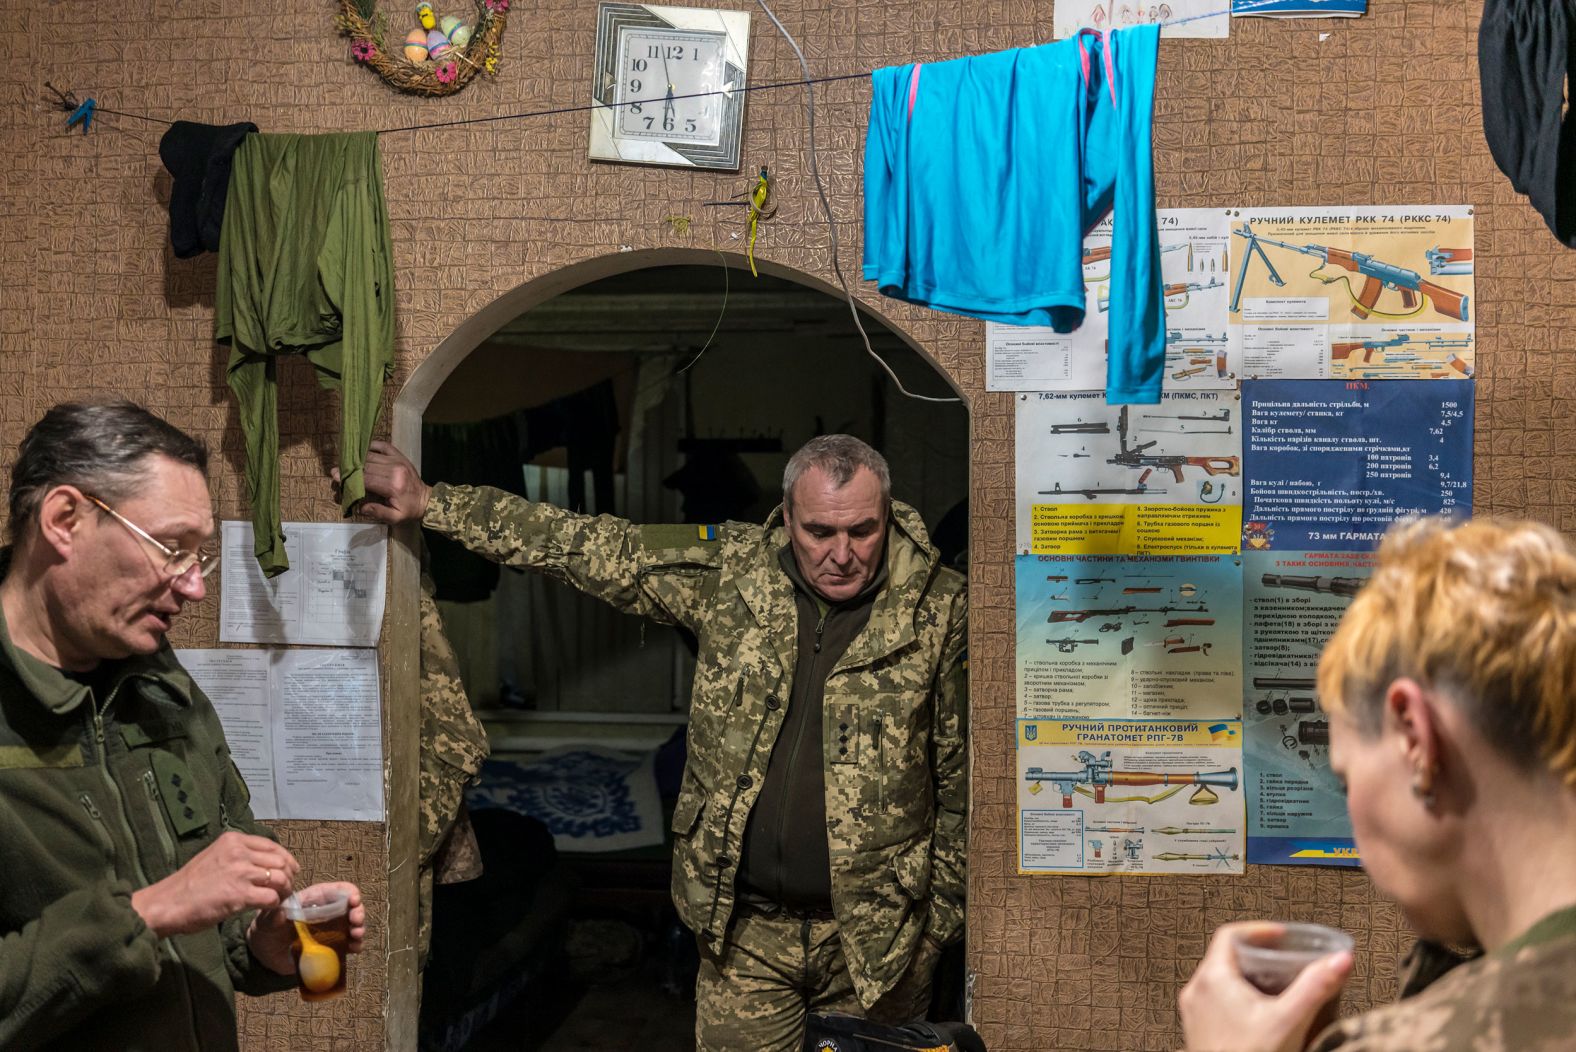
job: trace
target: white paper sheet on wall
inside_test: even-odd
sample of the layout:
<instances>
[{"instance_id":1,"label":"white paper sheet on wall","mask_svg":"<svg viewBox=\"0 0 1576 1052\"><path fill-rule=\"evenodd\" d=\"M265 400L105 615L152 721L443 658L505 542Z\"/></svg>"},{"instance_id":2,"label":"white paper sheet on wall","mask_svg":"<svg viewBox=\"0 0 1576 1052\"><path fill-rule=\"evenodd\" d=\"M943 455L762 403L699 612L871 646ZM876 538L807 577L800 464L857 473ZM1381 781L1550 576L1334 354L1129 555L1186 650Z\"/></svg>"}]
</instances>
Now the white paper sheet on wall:
<instances>
[{"instance_id":1,"label":"white paper sheet on wall","mask_svg":"<svg viewBox=\"0 0 1576 1052\"><path fill-rule=\"evenodd\" d=\"M251 650L179 650L176 655L216 708L236 763L251 790L253 815L261 819L295 819L378 821L384 818L382 745L377 651L355 648Z\"/></svg>"},{"instance_id":2,"label":"white paper sheet on wall","mask_svg":"<svg viewBox=\"0 0 1576 1052\"><path fill-rule=\"evenodd\" d=\"M1230 353L1227 336L1229 214L1224 208L1161 209L1157 216L1166 320L1166 352L1163 385L1164 392L1236 388L1240 371ZM1106 385L1109 286L1115 227L1109 215L1086 235L1083 244L1086 315L1082 325L1072 333L1060 334L1044 327L986 324L987 391L1102 391Z\"/></svg>"},{"instance_id":3,"label":"white paper sheet on wall","mask_svg":"<svg viewBox=\"0 0 1576 1052\"><path fill-rule=\"evenodd\" d=\"M1170 0L1166 3L1138 3L1113 0L1058 0L1053 7L1053 31L1056 39L1066 39L1085 27L1103 31L1157 22L1162 24L1162 36L1182 38L1225 38L1229 35L1230 21L1225 0Z\"/></svg>"},{"instance_id":4,"label":"white paper sheet on wall","mask_svg":"<svg viewBox=\"0 0 1576 1052\"><path fill-rule=\"evenodd\" d=\"M250 522L224 521L222 528L223 554L220 613L221 642L370 647L377 645L385 604L387 529L377 524L283 523L290 569L273 578L264 577L254 556L253 531Z\"/></svg>"}]
</instances>

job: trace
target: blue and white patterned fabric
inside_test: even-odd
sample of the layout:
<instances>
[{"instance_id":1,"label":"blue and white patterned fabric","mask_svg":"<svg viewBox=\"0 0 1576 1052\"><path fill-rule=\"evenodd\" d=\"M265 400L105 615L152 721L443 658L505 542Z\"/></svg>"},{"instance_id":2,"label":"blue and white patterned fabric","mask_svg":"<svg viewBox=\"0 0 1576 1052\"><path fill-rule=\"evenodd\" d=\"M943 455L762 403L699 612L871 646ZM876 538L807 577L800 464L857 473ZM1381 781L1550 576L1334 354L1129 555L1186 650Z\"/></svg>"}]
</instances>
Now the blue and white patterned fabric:
<instances>
[{"instance_id":1,"label":"blue and white patterned fabric","mask_svg":"<svg viewBox=\"0 0 1576 1052\"><path fill-rule=\"evenodd\" d=\"M664 825L653 765L654 753L636 754L587 745L572 745L551 750L523 762L491 758L484 763L479 783L466 794L470 809L503 808L531 816L543 822L552 833L559 852L608 852L662 844L664 837Z\"/></svg>"}]
</instances>

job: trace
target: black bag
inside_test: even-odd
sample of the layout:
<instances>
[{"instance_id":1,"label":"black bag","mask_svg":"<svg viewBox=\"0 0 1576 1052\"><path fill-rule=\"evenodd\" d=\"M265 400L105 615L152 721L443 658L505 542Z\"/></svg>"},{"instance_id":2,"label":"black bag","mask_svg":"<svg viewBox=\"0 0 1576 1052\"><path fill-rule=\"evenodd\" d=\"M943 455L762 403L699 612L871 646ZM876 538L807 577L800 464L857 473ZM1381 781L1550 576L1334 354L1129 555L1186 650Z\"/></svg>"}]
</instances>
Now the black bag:
<instances>
[{"instance_id":1,"label":"black bag","mask_svg":"<svg viewBox=\"0 0 1576 1052\"><path fill-rule=\"evenodd\" d=\"M874 1022L852 1015L811 1013L808 1018L803 1052L987 1052L985 1044L971 1025L963 1023L933 1023L925 1022L896 1026Z\"/></svg>"}]
</instances>

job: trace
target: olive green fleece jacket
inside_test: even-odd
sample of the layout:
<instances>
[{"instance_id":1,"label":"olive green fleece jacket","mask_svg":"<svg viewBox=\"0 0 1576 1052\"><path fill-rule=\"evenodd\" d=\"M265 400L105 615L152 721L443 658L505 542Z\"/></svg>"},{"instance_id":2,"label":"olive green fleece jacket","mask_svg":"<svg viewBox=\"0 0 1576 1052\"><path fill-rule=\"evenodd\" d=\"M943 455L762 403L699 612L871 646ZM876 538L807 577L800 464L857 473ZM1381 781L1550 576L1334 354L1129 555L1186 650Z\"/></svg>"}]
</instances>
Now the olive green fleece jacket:
<instances>
[{"instance_id":1,"label":"olive green fleece jacket","mask_svg":"<svg viewBox=\"0 0 1576 1052\"><path fill-rule=\"evenodd\" d=\"M191 1052L237 1048L234 992L263 993L294 985L257 962L244 942L250 912L209 930L159 940L131 907L132 890L164 879L227 830L272 836L252 818L246 786L232 763L217 714L168 650L111 664L93 679L102 695L15 647L0 612L0 1048L8 1052L37 1049ZM10 552L0 552L1 578Z\"/></svg>"}]
</instances>

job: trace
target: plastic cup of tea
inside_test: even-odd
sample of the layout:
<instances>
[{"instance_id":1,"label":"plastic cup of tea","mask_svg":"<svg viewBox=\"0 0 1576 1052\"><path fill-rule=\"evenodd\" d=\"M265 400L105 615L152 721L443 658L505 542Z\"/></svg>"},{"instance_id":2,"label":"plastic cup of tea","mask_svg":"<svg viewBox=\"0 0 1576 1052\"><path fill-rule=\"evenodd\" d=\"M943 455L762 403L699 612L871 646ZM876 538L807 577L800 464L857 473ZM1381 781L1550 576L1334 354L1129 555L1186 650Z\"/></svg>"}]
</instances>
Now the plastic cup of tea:
<instances>
[{"instance_id":1,"label":"plastic cup of tea","mask_svg":"<svg viewBox=\"0 0 1576 1052\"><path fill-rule=\"evenodd\" d=\"M1354 949L1354 941L1350 935L1340 930L1317 924L1294 922L1275 922L1242 926L1233 933L1233 944L1240 972L1249 983L1267 994L1278 994L1286 989L1306 966L1329 955Z\"/></svg>"},{"instance_id":2,"label":"plastic cup of tea","mask_svg":"<svg viewBox=\"0 0 1576 1052\"><path fill-rule=\"evenodd\" d=\"M296 964L299 993L303 1000L313 1002L337 998L345 992L350 927L348 894L342 889L331 885L314 885L290 895L282 905L283 913L295 926L295 937L290 948Z\"/></svg>"}]
</instances>

